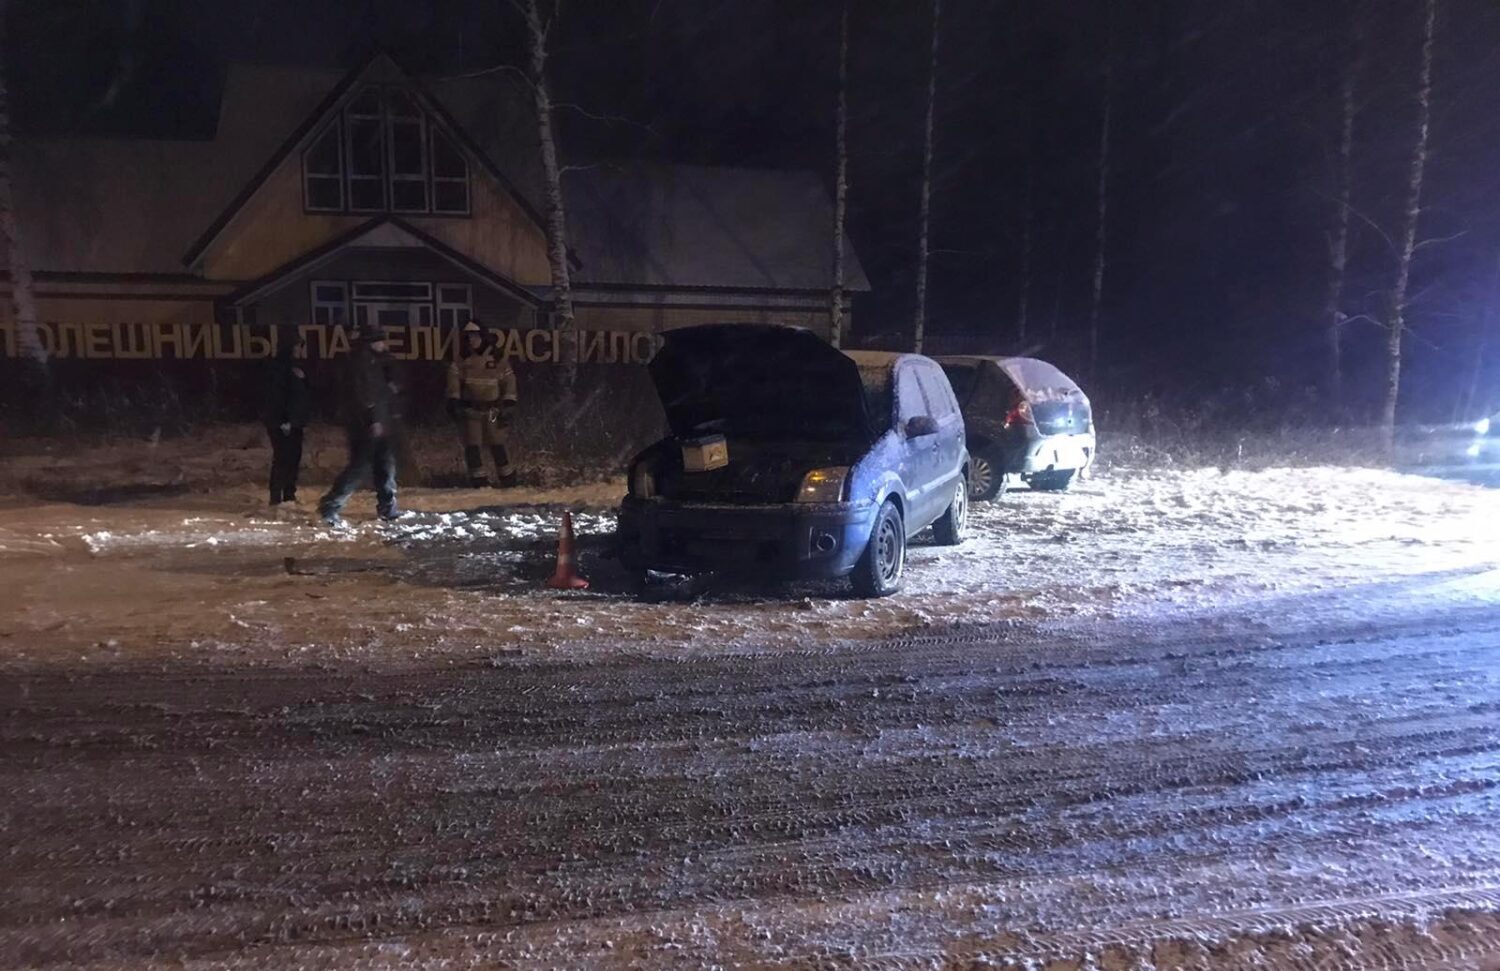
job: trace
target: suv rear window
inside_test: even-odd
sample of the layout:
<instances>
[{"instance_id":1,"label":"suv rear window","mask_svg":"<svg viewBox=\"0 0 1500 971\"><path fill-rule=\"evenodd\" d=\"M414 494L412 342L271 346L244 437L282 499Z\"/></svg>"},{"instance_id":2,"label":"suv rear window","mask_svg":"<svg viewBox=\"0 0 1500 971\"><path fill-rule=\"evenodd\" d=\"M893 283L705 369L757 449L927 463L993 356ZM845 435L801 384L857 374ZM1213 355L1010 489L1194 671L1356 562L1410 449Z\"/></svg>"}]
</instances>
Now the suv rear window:
<instances>
[{"instance_id":1,"label":"suv rear window","mask_svg":"<svg viewBox=\"0 0 1500 971\"><path fill-rule=\"evenodd\" d=\"M977 365L969 364L943 363L942 368L948 379L955 395L959 402L967 401L973 390L977 378L978 370Z\"/></svg>"}]
</instances>

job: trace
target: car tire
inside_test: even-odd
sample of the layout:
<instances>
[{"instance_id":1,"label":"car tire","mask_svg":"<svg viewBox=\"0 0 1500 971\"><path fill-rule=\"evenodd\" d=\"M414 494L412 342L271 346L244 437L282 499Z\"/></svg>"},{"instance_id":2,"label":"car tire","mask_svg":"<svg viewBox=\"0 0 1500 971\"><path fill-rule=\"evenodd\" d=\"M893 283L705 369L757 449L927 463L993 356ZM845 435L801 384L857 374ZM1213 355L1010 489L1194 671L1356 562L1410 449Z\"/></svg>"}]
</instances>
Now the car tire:
<instances>
[{"instance_id":1,"label":"car tire","mask_svg":"<svg viewBox=\"0 0 1500 971\"><path fill-rule=\"evenodd\" d=\"M955 546L962 543L966 535L970 492L967 477L961 477L948 508L940 518L934 522L933 527L935 543L941 546Z\"/></svg>"},{"instance_id":2,"label":"car tire","mask_svg":"<svg viewBox=\"0 0 1500 971\"><path fill-rule=\"evenodd\" d=\"M1007 491L1008 481L998 454L988 453L979 453L971 457L970 476L970 500L976 502L990 501L1004 495Z\"/></svg>"},{"instance_id":3,"label":"car tire","mask_svg":"<svg viewBox=\"0 0 1500 971\"><path fill-rule=\"evenodd\" d=\"M893 501L887 500L876 515L865 550L857 562L851 576L854 593L863 598L883 597L893 594L900 588L906 555L906 537L903 516Z\"/></svg>"},{"instance_id":4,"label":"car tire","mask_svg":"<svg viewBox=\"0 0 1500 971\"><path fill-rule=\"evenodd\" d=\"M1069 489L1074 479L1075 470L1066 469L1035 473L1030 477L1029 484L1033 490L1048 492L1062 492Z\"/></svg>"}]
</instances>

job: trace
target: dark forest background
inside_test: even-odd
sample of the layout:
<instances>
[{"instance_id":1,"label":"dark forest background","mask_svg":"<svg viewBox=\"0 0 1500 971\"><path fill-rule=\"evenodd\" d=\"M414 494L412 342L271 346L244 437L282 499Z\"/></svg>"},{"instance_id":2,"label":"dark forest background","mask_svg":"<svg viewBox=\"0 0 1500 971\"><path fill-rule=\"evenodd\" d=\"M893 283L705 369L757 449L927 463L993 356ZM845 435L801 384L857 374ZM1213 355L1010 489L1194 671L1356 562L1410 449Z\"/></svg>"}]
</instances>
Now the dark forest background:
<instances>
[{"instance_id":1,"label":"dark forest background","mask_svg":"<svg viewBox=\"0 0 1500 971\"><path fill-rule=\"evenodd\" d=\"M1228 398L1258 412L1316 421L1373 416L1381 391L1387 301L1414 132L1423 4L1418 0L1164 0L1160 2L943 0L937 85L929 327L933 345L1035 353L1081 371L1093 269L1104 64L1114 65L1109 229L1097 397L1157 398L1187 409ZM212 135L225 63L242 60L348 66L381 47L418 75L456 74L525 61L522 23L508 0L224 0L12 0L8 52L18 131L192 138ZM567 164L622 158L817 169L831 184L840 0L562 0L550 68ZM1412 281L1403 419L1452 422L1500 406L1500 347L1487 348L1500 281L1500 5L1492 0L1440 0L1435 52L1431 154ZM850 233L874 288L855 303L855 342L896 348L910 341L931 7L928 0L851 0ZM1350 269L1346 285L1347 415L1327 401L1322 309L1334 204L1342 76L1358 58ZM1029 197L1033 226L1027 340L1018 340L1021 246Z\"/></svg>"}]
</instances>

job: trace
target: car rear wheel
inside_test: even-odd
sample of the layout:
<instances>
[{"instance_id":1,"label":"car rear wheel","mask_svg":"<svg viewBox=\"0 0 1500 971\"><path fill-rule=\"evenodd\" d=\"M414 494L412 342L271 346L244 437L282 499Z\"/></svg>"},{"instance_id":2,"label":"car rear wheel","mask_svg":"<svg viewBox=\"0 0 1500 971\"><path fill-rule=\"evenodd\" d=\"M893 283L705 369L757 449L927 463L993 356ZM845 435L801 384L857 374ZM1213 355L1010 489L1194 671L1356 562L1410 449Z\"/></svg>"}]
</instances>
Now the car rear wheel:
<instances>
[{"instance_id":1,"label":"car rear wheel","mask_svg":"<svg viewBox=\"0 0 1500 971\"><path fill-rule=\"evenodd\" d=\"M1007 486L1007 479L1001 468L998 456L982 453L971 456L969 480L969 494L972 501L989 501L1005 494Z\"/></svg>"},{"instance_id":2,"label":"car rear wheel","mask_svg":"<svg viewBox=\"0 0 1500 971\"><path fill-rule=\"evenodd\" d=\"M1029 482L1031 488L1038 491L1055 492L1065 491L1071 486L1076 470L1066 469L1035 473L1030 477Z\"/></svg>"},{"instance_id":3,"label":"car rear wheel","mask_svg":"<svg viewBox=\"0 0 1500 971\"><path fill-rule=\"evenodd\" d=\"M883 597L896 592L900 586L905 563L906 541L904 522L900 511L893 502L887 500L878 512L864 553L857 562L851 578L855 593L862 597Z\"/></svg>"},{"instance_id":4,"label":"car rear wheel","mask_svg":"<svg viewBox=\"0 0 1500 971\"><path fill-rule=\"evenodd\" d=\"M954 546L962 543L966 533L969 499L971 488L965 477L961 477L954 490L953 497L947 510L933 525L934 537L937 545L946 546Z\"/></svg>"}]
</instances>

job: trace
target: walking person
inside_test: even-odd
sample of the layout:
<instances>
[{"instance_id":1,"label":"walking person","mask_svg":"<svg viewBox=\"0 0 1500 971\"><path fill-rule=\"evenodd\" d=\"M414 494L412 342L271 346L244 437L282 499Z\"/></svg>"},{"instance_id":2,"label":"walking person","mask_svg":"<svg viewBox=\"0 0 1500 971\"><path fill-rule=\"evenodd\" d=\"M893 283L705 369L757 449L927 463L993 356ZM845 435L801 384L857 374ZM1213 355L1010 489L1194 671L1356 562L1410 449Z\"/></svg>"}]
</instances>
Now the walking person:
<instances>
[{"instance_id":1,"label":"walking person","mask_svg":"<svg viewBox=\"0 0 1500 971\"><path fill-rule=\"evenodd\" d=\"M458 423L470 485L481 488L489 484L482 448L489 449L495 470L497 487L514 486L516 477L509 450L509 429L518 398L516 377L509 361L501 356L496 342L478 322L470 320L464 327L461 335L460 358L448 367L446 395L448 414Z\"/></svg>"},{"instance_id":2,"label":"walking person","mask_svg":"<svg viewBox=\"0 0 1500 971\"><path fill-rule=\"evenodd\" d=\"M400 516L396 503L396 461L393 445L396 386L394 382L393 367L383 328L369 323L359 330L347 366L345 415L349 452L348 463L319 504L319 515L326 524L337 527L343 525L341 514L346 503L367 475L372 477L379 517L387 521Z\"/></svg>"},{"instance_id":3,"label":"walking person","mask_svg":"<svg viewBox=\"0 0 1500 971\"><path fill-rule=\"evenodd\" d=\"M295 502L302 457L304 430L310 417L310 388L306 372L296 357L304 342L296 328L282 328L278 336L276 355L268 368L263 395L261 416L270 440L272 457L269 480L270 506Z\"/></svg>"}]
</instances>

